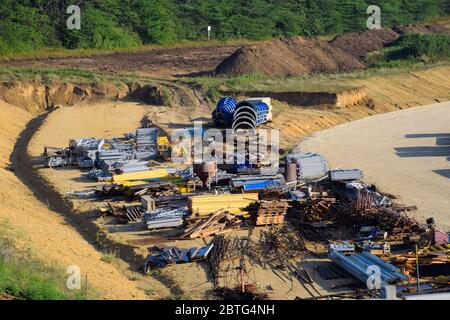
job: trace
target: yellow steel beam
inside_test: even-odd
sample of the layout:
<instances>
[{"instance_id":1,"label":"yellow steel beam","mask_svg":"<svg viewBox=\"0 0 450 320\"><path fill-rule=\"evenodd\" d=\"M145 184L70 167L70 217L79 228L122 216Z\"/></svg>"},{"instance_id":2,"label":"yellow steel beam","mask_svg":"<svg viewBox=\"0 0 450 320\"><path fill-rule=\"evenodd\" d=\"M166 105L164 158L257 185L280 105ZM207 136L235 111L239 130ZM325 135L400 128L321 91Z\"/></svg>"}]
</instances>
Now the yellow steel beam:
<instances>
[{"instance_id":1,"label":"yellow steel beam","mask_svg":"<svg viewBox=\"0 0 450 320\"><path fill-rule=\"evenodd\" d=\"M151 179L163 178L168 176L169 174L167 170L165 169L158 169L154 170L144 171L127 173L116 175L115 173L113 176L112 182L114 183L118 183L126 181L143 181Z\"/></svg>"}]
</instances>

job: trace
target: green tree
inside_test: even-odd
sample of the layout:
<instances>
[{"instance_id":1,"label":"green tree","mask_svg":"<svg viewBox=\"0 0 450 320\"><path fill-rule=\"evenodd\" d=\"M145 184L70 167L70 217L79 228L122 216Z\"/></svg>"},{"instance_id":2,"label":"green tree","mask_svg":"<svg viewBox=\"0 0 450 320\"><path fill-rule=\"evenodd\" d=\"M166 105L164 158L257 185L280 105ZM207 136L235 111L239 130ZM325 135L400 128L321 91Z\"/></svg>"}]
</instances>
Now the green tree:
<instances>
[{"instance_id":1,"label":"green tree","mask_svg":"<svg viewBox=\"0 0 450 320\"><path fill-rule=\"evenodd\" d=\"M281 36L334 34L364 30L368 16L366 12L369 4L379 5L382 11L382 24L388 26L414 23L428 18L450 14L450 0L265 0L82 0L73 1L69 0L1 0L0 5L0 53L30 51L46 47L89 48L102 48L133 47L143 43L165 43L182 40L206 40L208 24L212 26L212 36L217 39L243 38L258 39ZM81 7L82 30L67 30L66 25L67 14L66 10L69 5L78 3Z\"/></svg>"},{"instance_id":2,"label":"green tree","mask_svg":"<svg viewBox=\"0 0 450 320\"><path fill-rule=\"evenodd\" d=\"M138 8L141 20L142 26L140 30L140 34L145 43L165 43L175 41L177 37L175 30L175 17L172 13L170 0L159 0L145 1L143 0L138 2Z\"/></svg>"},{"instance_id":3,"label":"green tree","mask_svg":"<svg viewBox=\"0 0 450 320\"><path fill-rule=\"evenodd\" d=\"M0 5L0 53L23 52L31 51L58 44L47 16L39 14L38 10L30 6L26 6L11 0L3 0Z\"/></svg>"},{"instance_id":4,"label":"green tree","mask_svg":"<svg viewBox=\"0 0 450 320\"><path fill-rule=\"evenodd\" d=\"M72 48L93 48L108 49L137 47L140 43L138 35L125 27L121 27L114 18L108 17L108 13L106 13L90 6L83 9L81 17L81 30L72 30L64 29L62 40L65 47Z\"/></svg>"}]
</instances>

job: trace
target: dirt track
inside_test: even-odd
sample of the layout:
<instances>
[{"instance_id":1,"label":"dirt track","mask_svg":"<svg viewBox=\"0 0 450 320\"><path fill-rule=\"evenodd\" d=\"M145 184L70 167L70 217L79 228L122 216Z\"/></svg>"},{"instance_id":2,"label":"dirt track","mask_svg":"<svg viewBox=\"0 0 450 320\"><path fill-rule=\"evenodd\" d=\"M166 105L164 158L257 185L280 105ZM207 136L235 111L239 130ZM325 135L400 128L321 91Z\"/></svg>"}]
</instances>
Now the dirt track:
<instances>
[{"instance_id":1,"label":"dirt track","mask_svg":"<svg viewBox=\"0 0 450 320\"><path fill-rule=\"evenodd\" d=\"M317 133L300 143L296 150L317 152L325 155L332 168L339 166L346 168L359 168L363 170L368 181L376 184L387 192L398 195L405 204L418 206L419 210L416 215L423 223L425 218L434 216L438 224L445 228L450 228L450 179L450 102L404 110L375 116L345 124Z\"/></svg>"},{"instance_id":2,"label":"dirt track","mask_svg":"<svg viewBox=\"0 0 450 320\"><path fill-rule=\"evenodd\" d=\"M44 59L32 59L14 60L0 63L8 66L66 68L82 68L103 73L113 73L134 72L144 74L150 74L156 76L177 76L209 72L213 70L227 57L240 47L235 45L217 45L215 46L205 46L178 48L157 49L130 53L119 53L81 57L48 58Z\"/></svg>"}]
</instances>

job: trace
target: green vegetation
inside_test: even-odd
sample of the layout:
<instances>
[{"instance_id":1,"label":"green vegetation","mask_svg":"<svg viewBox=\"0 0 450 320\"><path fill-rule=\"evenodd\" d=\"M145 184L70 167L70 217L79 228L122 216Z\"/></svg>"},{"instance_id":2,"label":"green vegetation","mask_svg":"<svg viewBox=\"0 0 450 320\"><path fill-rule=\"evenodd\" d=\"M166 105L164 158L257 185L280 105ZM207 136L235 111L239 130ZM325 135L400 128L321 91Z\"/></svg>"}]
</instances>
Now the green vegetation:
<instances>
[{"instance_id":1,"label":"green vegetation","mask_svg":"<svg viewBox=\"0 0 450 320\"><path fill-rule=\"evenodd\" d=\"M425 56L434 61L450 58L450 35L408 35L401 38L392 45L397 48L389 53L388 57L392 59L416 59Z\"/></svg>"},{"instance_id":2,"label":"green vegetation","mask_svg":"<svg viewBox=\"0 0 450 320\"><path fill-rule=\"evenodd\" d=\"M107 263L111 264L117 261L117 255L113 252L107 252L109 253L105 253L101 256L100 260L106 263Z\"/></svg>"},{"instance_id":3,"label":"green vegetation","mask_svg":"<svg viewBox=\"0 0 450 320\"><path fill-rule=\"evenodd\" d=\"M116 75L109 75L83 69L71 68L58 68L36 67L18 67L0 66L0 81L35 81L39 82L50 83L53 81L64 81L76 83L92 83L104 81L111 81L118 84L123 83L129 83L138 80L150 83L156 78L154 78L132 74ZM97 237L100 241L100 232ZM170 100L170 96L165 98Z\"/></svg>"},{"instance_id":4,"label":"green vegetation","mask_svg":"<svg viewBox=\"0 0 450 320\"><path fill-rule=\"evenodd\" d=\"M379 5L382 11L382 23L386 26L412 23L426 19L431 20L450 14L450 0L286 0L282 1L264 0L106 0L99 1L86 0L81 3L81 30L67 30L66 21L70 15L65 11L74 2L67 0L48 1L42 0L2 0L0 4L0 54L25 53L48 48L89 49L100 49L115 50L119 48L135 48L143 44L168 44L183 41L201 41L207 38L206 26L211 25L213 39L221 40L246 38L251 39L262 39L281 36L304 35L328 35L361 30L366 27L367 11L368 5Z\"/></svg>"},{"instance_id":5,"label":"green vegetation","mask_svg":"<svg viewBox=\"0 0 450 320\"><path fill-rule=\"evenodd\" d=\"M66 276L63 270L55 266L48 266L32 256L29 252L24 252L16 248L15 244L10 238L5 235L5 229L2 223L0 233L0 296L11 296L17 299L42 300L82 299L84 294L84 290L69 291L65 286L66 282Z\"/></svg>"},{"instance_id":6,"label":"green vegetation","mask_svg":"<svg viewBox=\"0 0 450 320\"><path fill-rule=\"evenodd\" d=\"M412 67L416 65L435 63L441 61L447 61L450 57L450 35L406 35L401 37L388 47L378 52L373 53L368 56L367 60L369 64L375 67L404 68Z\"/></svg>"},{"instance_id":7,"label":"green vegetation","mask_svg":"<svg viewBox=\"0 0 450 320\"><path fill-rule=\"evenodd\" d=\"M387 66L377 65L371 68L355 71L348 73L322 74L315 74L282 78L276 78L258 74L249 74L230 77L204 77L192 79L182 79L181 81L188 83L196 82L202 85L204 91L212 101L218 101L207 94L212 91L215 96L219 97L226 93L244 93L247 91L261 91L272 92L293 91L320 92L324 91L335 92L355 88L354 81L362 80L374 77L392 76L393 75L415 70L420 70L443 65L449 65L449 62L443 61L428 64L411 61L405 64L403 60L399 60L398 66L392 65Z\"/></svg>"},{"instance_id":8,"label":"green vegetation","mask_svg":"<svg viewBox=\"0 0 450 320\"><path fill-rule=\"evenodd\" d=\"M107 254L103 254L105 255L102 255L101 260L102 261L106 263L112 264L115 260L116 262L116 257L112 255Z\"/></svg>"}]
</instances>

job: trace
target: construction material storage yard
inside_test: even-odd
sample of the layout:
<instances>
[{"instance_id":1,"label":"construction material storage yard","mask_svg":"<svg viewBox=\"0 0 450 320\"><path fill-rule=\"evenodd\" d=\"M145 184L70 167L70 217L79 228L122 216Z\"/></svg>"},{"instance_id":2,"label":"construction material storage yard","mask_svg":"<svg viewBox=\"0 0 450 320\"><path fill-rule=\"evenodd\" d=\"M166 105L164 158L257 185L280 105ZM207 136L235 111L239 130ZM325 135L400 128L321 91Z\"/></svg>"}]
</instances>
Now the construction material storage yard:
<instances>
[{"instance_id":1,"label":"construction material storage yard","mask_svg":"<svg viewBox=\"0 0 450 320\"><path fill-rule=\"evenodd\" d=\"M314 164L314 157L293 155L286 157L301 170L290 179L310 182L317 191L299 188L298 192L287 187L285 178L276 176L240 175L231 178L231 191L247 190L245 194L216 195L198 185L195 192L187 179L186 191L181 191L180 186L168 188L176 176L184 176L185 168L159 161L148 167L130 167L131 173L112 174L112 185L123 185L113 193L98 189L106 182L96 182L87 176L89 169L65 167L43 168L42 146L63 147L72 139L91 137L106 139L117 139L122 135L128 136L146 120L146 114L156 107L117 102L99 104L91 106L62 107L52 112L44 121L30 142L28 150L40 175L69 201L78 219L89 229L102 233L106 241L134 249L132 262L123 256L133 271L142 268L151 273L157 268L162 283L170 282L176 285L178 294L188 294L193 298L204 298L211 290L225 297L224 288L233 289L237 286L244 286L244 292L271 298L320 298L358 285L349 275L336 267L330 267L327 257L327 247L330 241L343 241L358 229L333 232L333 228L342 228L341 222L327 216L333 212L347 212L339 208L347 201L338 192L338 181L360 179L363 173L355 171L344 172L338 171L330 172L333 181L331 186L313 180L322 179L328 174L327 159L322 157L316 159L324 164L311 172L307 160ZM278 261L281 265L271 262L276 257L255 260L254 254L269 245L284 251L287 256ZM391 241L402 241L392 225L387 224L382 227L393 237ZM316 228L323 223L331 228L325 236L318 237ZM236 282L234 271L241 264L244 280ZM223 255L230 255L230 260L228 267L222 266ZM409 207L394 209L409 215L414 214ZM208 260L211 253L213 275L209 274ZM200 263L205 269L200 272L194 265ZM158 178L158 184L144 180ZM148 256L147 251L153 245L157 245ZM292 194L282 201L283 193ZM312 215L305 222L304 213ZM302 264L297 265L297 257L301 257ZM325 276L326 272L334 272L334 276ZM80 127L77 117L86 125ZM168 178L169 172L175 173L173 178ZM144 204L145 193L150 195ZM103 148L101 144L96 144L94 148ZM339 232L345 232L346 236L338 236ZM104 145L111 144L110 140L105 140ZM434 215L438 222L442 216ZM343 203L336 207L335 201ZM197 257L192 255L205 251ZM276 187L270 191L272 183ZM384 214L394 214L393 210ZM196 185L201 181L191 182ZM206 242L211 247L204 247ZM219 245L218 241L226 241ZM262 201L258 206L260 196Z\"/></svg>"}]
</instances>

